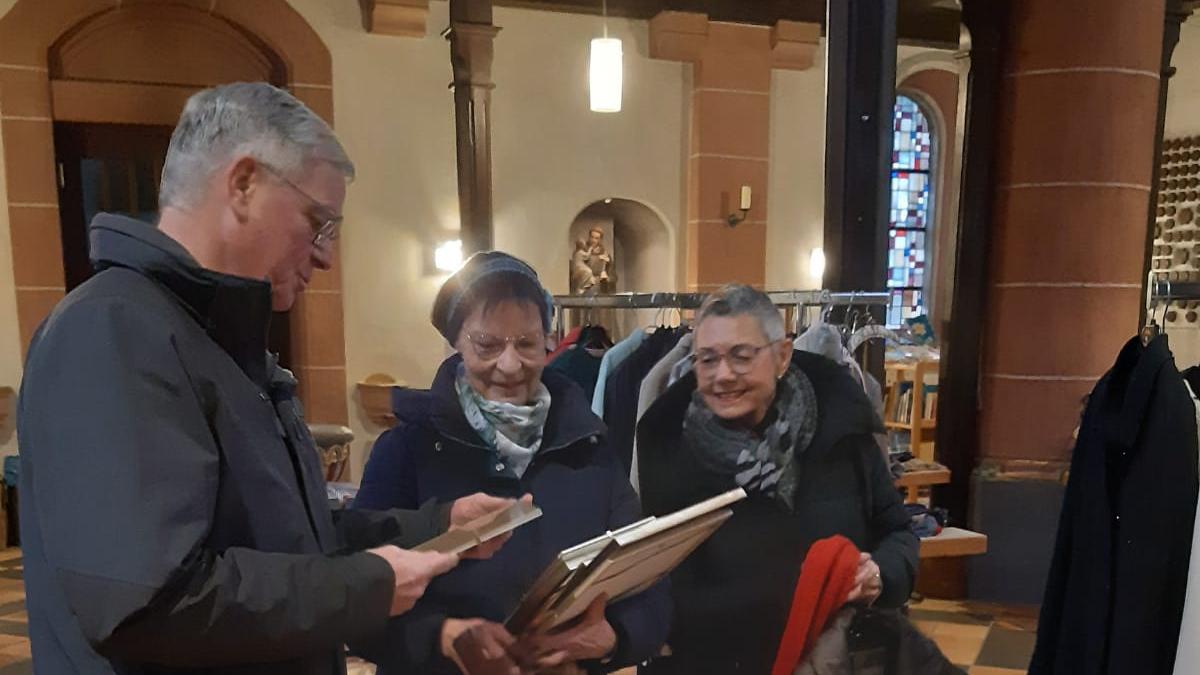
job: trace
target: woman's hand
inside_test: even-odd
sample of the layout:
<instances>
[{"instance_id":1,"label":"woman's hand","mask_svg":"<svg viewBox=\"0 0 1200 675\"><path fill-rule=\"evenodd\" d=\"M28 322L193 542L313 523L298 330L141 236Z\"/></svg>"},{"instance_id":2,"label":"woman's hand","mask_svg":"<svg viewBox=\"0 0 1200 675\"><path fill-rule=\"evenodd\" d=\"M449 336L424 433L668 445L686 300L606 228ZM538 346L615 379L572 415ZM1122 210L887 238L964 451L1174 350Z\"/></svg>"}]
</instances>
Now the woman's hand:
<instances>
[{"instance_id":1,"label":"woman's hand","mask_svg":"<svg viewBox=\"0 0 1200 675\"><path fill-rule=\"evenodd\" d=\"M502 511L512 505L517 500L494 497L481 492L455 500L450 511L450 529L460 528L486 516ZM461 557L465 559L489 559L512 537L511 531L481 544L463 553ZM527 494L520 499L532 505L532 496Z\"/></svg>"},{"instance_id":2,"label":"woman's hand","mask_svg":"<svg viewBox=\"0 0 1200 675\"><path fill-rule=\"evenodd\" d=\"M443 655L455 663L459 670L466 675L520 675L521 671L509 651L516 641L502 625L481 619L447 619L441 628L440 647Z\"/></svg>"},{"instance_id":3,"label":"woman's hand","mask_svg":"<svg viewBox=\"0 0 1200 675\"><path fill-rule=\"evenodd\" d=\"M553 632L536 632L523 640L522 651L528 653L532 660L527 666L538 672L571 672L571 668L560 670L578 661L605 658L613 652L617 645L616 633L605 617L607 597L602 595L594 600L582 616L569 627Z\"/></svg>"},{"instance_id":4,"label":"woman's hand","mask_svg":"<svg viewBox=\"0 0 1200 675\"><path fill-rule=\"evenodd\" d=\"M860 602L869 605L876 601L882 592L882 581L879 568L868 553L860 553L860 557L853 587L848 595L846 603Z\"/></svg>"}]
</instances>

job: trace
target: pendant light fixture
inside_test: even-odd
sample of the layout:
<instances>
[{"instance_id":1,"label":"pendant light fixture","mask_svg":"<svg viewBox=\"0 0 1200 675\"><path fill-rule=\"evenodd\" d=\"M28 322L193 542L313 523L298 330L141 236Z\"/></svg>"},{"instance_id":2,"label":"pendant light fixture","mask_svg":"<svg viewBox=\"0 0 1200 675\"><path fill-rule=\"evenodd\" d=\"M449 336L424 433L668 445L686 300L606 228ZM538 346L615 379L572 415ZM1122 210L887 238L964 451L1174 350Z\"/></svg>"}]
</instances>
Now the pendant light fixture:
<instances>
[{"instance_id":1,"label":"pendant light fixture","mask_svg":"<svg viewBox=\"0 0 1200 675\"><path fill-rule=\"evenodd\" d=\"M607 28L607 0L602 0L603 37L592 39L591 44L589 71L590 99L590 109L595 112L620 112L622 101L622 63L623 59L621 39L609 38Z\"/></svg>"}]
</instances>

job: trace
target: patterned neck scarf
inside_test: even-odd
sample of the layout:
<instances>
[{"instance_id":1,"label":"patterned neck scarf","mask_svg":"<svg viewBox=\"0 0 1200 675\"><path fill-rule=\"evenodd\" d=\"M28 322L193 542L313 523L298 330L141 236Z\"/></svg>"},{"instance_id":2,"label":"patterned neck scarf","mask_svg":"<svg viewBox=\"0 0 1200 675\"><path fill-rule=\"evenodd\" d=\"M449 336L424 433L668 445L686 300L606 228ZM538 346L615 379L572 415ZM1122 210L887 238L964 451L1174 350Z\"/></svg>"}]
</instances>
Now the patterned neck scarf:
<instances>
[{"instance_id":1,"label":"patterned neck scarf","mask_svg":"<svg viewBox=\"0 0 1200 675\"><path fill-rule=\"evenodd\" d=\"M732 476L737 484L751 493L758 492L780 500L789 510L793 508L797 475L794 468L795 457L806 450L815 435L818 419L816 393L809 378L793 365L777 384L776 396L769 410L760 436L747 429L730 426L708 409L699 390L694 393L684 420L683 435L685 442L704 467L720 475Z\"/></svg>"},{"instance_id":2,"label":"patterned neck scarf","mask_svg":"<svg viewBox=\"0 0 1200 675\"><path fill-rule=\"evenodd\" d=\"M527 405L519 405L485 399L467 382L464 365L459 364L456 380L456 389L461 407L469 424L489 447L493 449L518 478L522 476L540 447L544 429L551 403L551 395L545 385L539 381L533 402Z\"/></svg>"}]
</instances>

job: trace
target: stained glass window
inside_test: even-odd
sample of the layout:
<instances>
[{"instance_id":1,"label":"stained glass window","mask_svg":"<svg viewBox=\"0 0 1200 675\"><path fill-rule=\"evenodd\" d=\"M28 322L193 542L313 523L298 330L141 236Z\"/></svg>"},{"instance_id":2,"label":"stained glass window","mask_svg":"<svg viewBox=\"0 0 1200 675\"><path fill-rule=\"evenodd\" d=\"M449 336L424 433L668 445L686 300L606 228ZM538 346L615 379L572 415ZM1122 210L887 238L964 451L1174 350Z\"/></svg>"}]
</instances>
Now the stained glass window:
<instances>
[{"instance_id":1,"label":"stained glass window","mask_svg":"<svg viewBox=\"0 0 1200 675\"><path fill-rule=\"evenodd\" d=\"M888 326L898 327L906 319L926 313L925 284L929 266L926 253L931 201L932 136L929 122L914 100L900 94L894 107L887 285L891 293L891 302L887 311Z\"/></svg>"}]
</instances>

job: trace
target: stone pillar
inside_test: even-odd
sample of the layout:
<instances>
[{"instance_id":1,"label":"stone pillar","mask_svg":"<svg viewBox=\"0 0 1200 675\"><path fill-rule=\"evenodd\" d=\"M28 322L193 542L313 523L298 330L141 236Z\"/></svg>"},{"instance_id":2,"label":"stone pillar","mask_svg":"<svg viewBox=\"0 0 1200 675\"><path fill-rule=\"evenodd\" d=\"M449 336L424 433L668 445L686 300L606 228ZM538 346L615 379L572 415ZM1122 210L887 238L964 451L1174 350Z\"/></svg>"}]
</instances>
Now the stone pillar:
<instances>
[{"instance_id":1,"label":"stone pillar","mask_svg":"<svg viewBox=\"0 0 1200 675\"><path fill-rule=\"evenodd\" d=\"M998 193L991 241L992 260L984 362L985 373L981 455L991 459L1068 461L1082 398L1112 363L1121 345L1137 332L1144 247L1153 171L1165 0L1130 3L1119 0L1017 0L1006 55L1005 85L997 160Z\"/></svg>"},{"instance_id":2,"label":"stone pillar","mask_svg":"<svg viewBox=\"0 0 1200 675\"><path fill-rule=\"evenodd\" d=\"M690 143L686 161L687 189L687 224L682 245L685 255L684 285L688 291L710 291L734 281L763 288L766 270L771 68L810 68L820 34L818 25L784 21L770 27L709 21L706 15L681 12L662 12L650 22L650 56L693 63ZM740 188L746 184L752 189L752 206L743 221L731 226L727 217L738 211Z\"/></svg>"},{"instance_id":3,"label":"stone pillar","mask_svg":"<svg viewBox=\"0 0 1200 675\"><path fill-rule=\"evenodd\" d=\"M1122 344L1137 333L1148 208L1152 188L1165 0L1013 0L1003 51L1004 68L995 159L995 204L988 244L990 250L983 338L980 433L980 467L975 478L971 522L991 536L989 560L975 563L972 594L1016 601L1038 601L1056 525L1057 481L1070 457L1084 397L1113 362Z\"/></svg>"}]
</instances>

